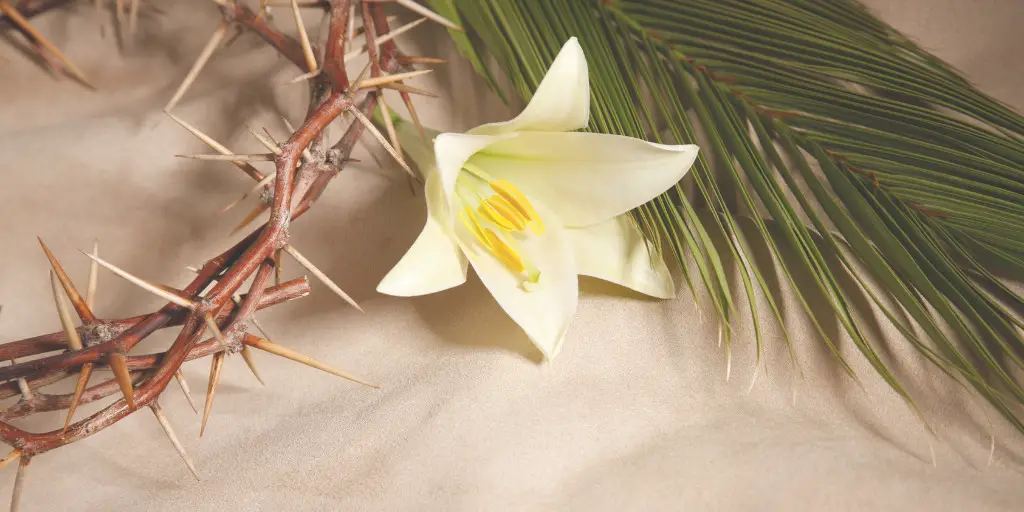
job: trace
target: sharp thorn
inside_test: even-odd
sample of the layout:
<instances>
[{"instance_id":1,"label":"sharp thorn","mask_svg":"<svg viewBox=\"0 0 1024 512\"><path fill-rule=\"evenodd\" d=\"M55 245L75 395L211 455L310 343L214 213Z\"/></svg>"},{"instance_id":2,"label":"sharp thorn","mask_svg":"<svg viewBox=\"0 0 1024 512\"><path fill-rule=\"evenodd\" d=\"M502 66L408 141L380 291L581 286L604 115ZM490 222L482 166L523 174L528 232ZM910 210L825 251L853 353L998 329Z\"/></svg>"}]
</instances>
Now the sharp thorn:
<instances>
[{"instance_id":1,"label":"sharp thorn","mask_svg":"<svg viewBox=\"0 0 1024 512\"><path fill-rule=\"evenodd\" d=\"M228 155L234 154L231 150L183 120L177 117L169 112L165 111L168 116L177 123L210 147L221 154ZM232 160L233 164L255 180L259 181L263 179L265 175L249 164L240 160Z\"/></svg>"},{"instance_id":2,"label":"sharp thorn","mask_svg":"<svg viewBox=\"0 0 1024 512\"><path fill-rule=\"evenodd\" d=\"M189 404L196 414L198 413L198 409L190 392L190 389L185 378L184 377L182 371L180 369L175 372L175 377L187 400Z\"/></svg>"},{"instance_id":3,"label":"sharp thorn","mask_svg":"<svg viewBox=\"0 0 1024 512\"><path fill-rule=\"evenodd\" d=\"M20 509L20 502L24 487L27 472L31 459L28 457L21 457L19 461L19 466L16 475L12 496L10 511L13 512L18 512Z\"/></svg>"},{"instance_id":4,"label":"sharp thorn","mask_svg":"<svg viewBox=\"0 0 1024 512\"><path fill-rule=\"evenodd\" d=\"M275 154L271 154L237 154L233 155L215 154L198 154L186 155L180 154L175 156L179 158L195 159L200 160L225 161L274 161Z\"/></svg>"},{"instance_id":5,"label":"sharp thorn","mask_svg":"<svg viewBox=\"0 0 1024 512\"><path fill-rule=\"evenodd\" d=\"M348 109L366 129L386 150L400 165L405 172L418 181L420 181L418 177L404 161L383 135L361 111L357 107L353 106Z\"/></svg>"},{"instance_id":6,"label":"sharp thorn","mask_svg":"<svg viewBox=\"0 0 1024 512\"><path fill-rule=\"evenodd\" d=\"M434 98L440 97L439 95L429 91L411 86L401 83L396 82L394 83L383 84L379 87L396 90L402 93L414 94Z\"/></svg>"},{"instance_id":7,"label":"sharp thorn","mask_svg":"<svg viewBox=\"0 0 1024 512\"><path fill-rule=\"evenodd\" d=\"M69 277L55 257L42 240L38 238L40 244L42 248L65 292L71 301L72 305L83 322L89 324L96 323L97 319L75 287Z\"/></svg>"},{"instance_id":8,"label":"sharp thorn","mask_svg":"<svg viewBox=\"0 0 1024 512\"><path fill-rule=\"evenodd\" d=\"M359 89L382 86L380 85L391 83L424 75L433 71L430 69L425 69L423 70L419 70L370 78L358 81L356 85L356 89Z\"/></svg>"},{"instance_id":9,"label":"sharp thorn","mask_svg":"<svg viewBox=\"0 0 1024 512\"><path fill-rule=\"evenodd\" d=\"M401 91L400 95L403 100L412 119L421 137L424 142L430 143L427 137L425 129L423 127L408 91Z\"/></svg>"},{"instance_id":10,"label":"sharp thorn","mask_svg":"<svg viewBox=\"0 0 1024 512\"><path fill-rule=\"evenodd\" d=\"M201 426L200 437L203 436L209 417L211 411L216 390L222 369L225 356L225 352L216 352L212 359L208 387Z\"/></svg>"},{"instance_id":11,"label":"sharp thorn","mask_svg":"<svg viewBox=\"0 0 1024 512\"><path fill-rule=\"evenodd\" d=\"M232 235L242 230L270 207L261 201L231 232Z\"/></svg>"},{"instance_id":12,"label":"sharp thorn","mask_svg":"<svg viewBox=\"0 0 1024 512\"><path fill-rule=\"evenodd\" d=\"M345 292L321 271L292 246L289 243L282 248L299 263L328 287L333 292L355 308L361 312L365 311Z\"/></svg>"},{"instance_id":13,"label":"sharp thorn","mask_svg":"<svg viewBox=\"0 0 1024 512\"><path fill-rule=\"evenodd\" d=\"M318 67L306 29L304 25L299 7L296 0L292 0L291 5L297 28L299 39L308 68L311 71L318 69Z\"/></svg>"},{"instance_id":14,"label":"sharp thorn","mask_svg":"<svg viewBox=\"0 0 1024 512\"><path fill-rule=\"evenodd\" d=\"M318 361L310 357L265 339L250 335L246 335L244 343L259 349L300 363L352 381L360 384L375 388L380 388L376 385L365 381L346 372L333 368Z\"/></svg>"},{"instance_id":15,"label":"sharp thorn","mask_svg":"<svg viewBox=\"0 0 1024 512\"><path fill-rule=\"evenodd\" d=\"M219 47L228 33L229 23L223 21L215 31L188 72L185 78L163 110L168 111L172 110L190 87L196 78L217 48Z\"/></svg>"},{"instance_id":16,"label":"sharp thorn","mask_svg":"<svg viewBox=\"0 0 1024 512\"><path fill-rule=\"evenodd\" d=\"M71 405L70 405L62 431L66 431L72 420L74 413L79 405L93 369L93 363L85 363L82 367L81 372L77 381Z\"/></svg>"},{"instance_id":17,"label":"sharp thorn","mask_svg":"<svg viewBox=\"0 0 1024 512\"><path fill-rule=\"evenodd\" d=\"M287 84L294 84L306 81L316 77L322 72L322 69L316 69L310 72L304 73L293 78L288 81Z\"/></svg>"},{"instance_id":18,"label":"sharp thorn","mask_svg":"<svg viewBox=\"0 0 1024 512\"><path fill-rule=\"evenodd\" d=\"M21 457L22 453L19 449L15 449L2 459L0 459L0 469L5 467L12 462L19 460Z\"/></svg>"},{"instance_id":19,"label":"sharp thorn","mask_svg":"<svg viewBox=\"0 0 1024 512\"><path fill-rule=\"evenodd\" d=\"M391 142L397 156L401 159L401 163L405 164L405 160L402 154L402 149L391 117L390 110L385 101L382 93L378 93L378 104L381 109L381 113L385 123L385 127L388 134L388 137Z\"/></svg>"},{"instance_id":20,"label":"sharp thorn","mask_svg":"<svg viewBox=\"0 0 1024 512\"><path fill-rule=\"evenodd\" d=\"M405 56L404 59L406 62L414 64L447 64L448 60L440 58L429 57L419 56Z\"/></svg>"},{"instance_id":21,"label":"sharp thorn","mask_svg":"<svg viewBox=\"0 0 1024 512\"><path fill-rule=\"evenodd\" d=\"M263 145L275 155L279 155L282 154L282 151L278 145L269 140L263 135L250 126L246 126L247 130Z\"/></svg>"},{"instance_id":22,"label":"sharp thorn","mask_svg":"<svg viewBox=\"0 0 1024 512\"><path fill-rule=\"evenodd\" d=\"M95 300L98 284L98 278L99 266L96 261L91 261L88 278L86 297L85 301L87 307L91 310L95 309ZM92 256L98 256L98 242L94 242Z\"/></svg>"},{"instance_id":23,"label":"sharp thorn","mask_svg":"<svg viewBox=\"0 0 1024 512\"><path fill-rule=\"evenodd\" d=\"M220 329L212 315L209 313L205 313L204 319L207 325L215 337L222 347L228 348L228 342L226 338Z\"/></svg>"},{"instance_id":24,"label":"sharp thorn","mask_svg":"<svg viewBox=\"0 0 1024 512\"><path fill-rule=\"evenodd\" d=\"M241 350L241 354L244 361L250 370L256 378L260 383L260 384L265 386L265 383L258 371L253 358L251 351L247 345L243 345Z\"/></svg>"},{"instance_id":25,"label":"sharp thorn","mask_svg":"<svg viewBox=\"0 0 1024 512\"><path fill-rule=\"evenodd\" d=\"M133 386L130 373L127 367L125 355L120 353L111 353L108 359L108 363L117 381L123 395L128 405L129 409L134 409L135 407Z\"/></svg>"},{"instance_id":26,"label":"sharp thorn","mask_svg":"<svg viewBox=\"0 0 1024 512\"><path fill-rule=\"evenodd\" d=\"M367 62L357 76L356 79L351 81L347 91L350 95L354 94L357 89L360 82L364 80L371 68L371 63Z\"/></svg>"},{"instance_id":27,"label":"sharp thorn","mask_svg":"<svg viewBox=\"0 0 1024 512\"><path fill-rule=\"evenodd\" d=\"M239 198L224 207L220 212L223 214L236 206L248 198L251 194L255 193L264 187L269 185L276 177L276 170L270 174L266 176Z\"/></svg>"},{"instance_id":28,"label":"sharp thorn","mask_svg":"<svg viewBox=\"0 0 1024 512\"><path fill-rule=\"evenodd\" d=\"M394 0L400 5L422 16L453 30L461 32L464 30L463 29L449 20L412 0Z\"/></svg>"},{"instance_id":29,"label":"sharp thorn","mask_svg":"<svg viewBox=\"0 0 1024 512\"><path fill-rule=\"evenodd\" d=\"M70 349L74 351L81 350L83 346L80 336L76 329L69 309L63 298L63 295L56 275L52 270L49 272L53 297L61 324L67 338L67 342Z\"/></svg>"},{"instance_id":30,"label":"sharp thorn","mask_svg":"<svg viewBox=\"0 0 1024 512\"><path fill-rule=\"evenodd\" d=\"M193 463L176 435L158 403L155 401L149 405L157 420L179 455L185 463L189 470L196 479L200 480L199 475Z\"/></svg>"},{"instance_id":31,"label":"sharp thorn","mask_svg":"<svg viewBox=\"0 0 1024 512\"><path fill-rule=\"evenodd\" d=\"M11 4L6 0L0 0L0 11L8 17L12 22L33 38L43 47L55 56L72 76L90 88L96 89L83 72L51 42L46 38Z\"/></svg>"},{"instance_id":32,"label":"sharp thorn","mask_svg":"<svg viewBox=\"0 0 1024 512\"><path fill-rule=\"evenodd\" d=\"M388 32L388 33L377 38L375 42L379 45L384 43L406 32L427 21L428 18L424 17L417 20L392 30ZM347 62L360 56L368 50L365 44L360 48L347 53L344 57L344 61Z\"/></svg>"},{"instance_id":33,"label":"sharp thorn","mask_svg":"<svg viewBox=\"0 0 1024 512\"><path fill-rule=\"evenodd\" d=\"M280 284L283 280L283 258L282 251L278 248L275 252L274 260L275 270L275 286L280 286Z\"/></svg>"},{"instance_id":34,"label":"sharp thorn","mask_svg":"<svg viewBox=\"0 0 1024 512\"><path fill-rule=\"evenodd\" d=\"M182 307L190 309L194 309L194 303L184 298L172 293L170 293L161 288L131 274L105 261L100 258L83 252L87 256L101 265L129 282L138 286L151 293L167 300Z\"/></svg>"}]
</instances>

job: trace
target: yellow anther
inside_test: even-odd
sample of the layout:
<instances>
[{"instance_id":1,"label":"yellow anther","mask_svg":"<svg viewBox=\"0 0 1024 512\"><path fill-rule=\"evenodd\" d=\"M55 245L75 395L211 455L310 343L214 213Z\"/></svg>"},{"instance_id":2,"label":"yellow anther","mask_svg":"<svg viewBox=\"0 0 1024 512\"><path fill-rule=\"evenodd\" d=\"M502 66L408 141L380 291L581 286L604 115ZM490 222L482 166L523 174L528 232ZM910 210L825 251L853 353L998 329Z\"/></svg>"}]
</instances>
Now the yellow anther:
<instances>
[{"instance_id":1,"label":"yellow anther","mask_svg":"<svg viewBox=\"0 0 1024 512\"><path fill-rule=\"evenodd\" d=\"M491 229L485 227L484 234L490 244L490 252L510 270L517 273L525 270L525 266L523 260L515 250L507 244Z\"/></svg>"},{"instance_id":2,"label":"yellow anther","mask_svg":"<svg viewBox=\"0 0 1024 512\"><path fill-rule=\"evenodd\" d=\"M505 231L511 231L515 230L515 224L502 216L489 202L485 200L480 205L477 210L480 216L499 227Z\"/></svg>"},{"instance_id":3,"label":"yellow anther","mask_svg":"<svg viewBox=\"0 0 1024 512\"><path fill-rule=\"evenodd\" d=\"M536 234L542 234L544 231L544 225L539 215L533 206L527 198L520 190L507 180L500 179L489 182L490 187L501 197L507 201L512 206L529 222L530 229Z\"/></svg>"},{"instance_id":4,"label":"yellow anther","mask_svg":"<svg viewBox=\"0 0 1024 512\"><path fill-rule=\"evenodd\" d=\"M485 234L484 229L480 224L475 212L468 206L459 212L459 217L468 230L472 233L475 238L489 250L493 249Z\"/></svg>"},{"instance_id":5,"label":"yellow anther","mask_svg":"<svg viewBox=\"0 0 1024 512\"><path fill-rule=\"evenodd\" d=\"M515 231L521 231L526 228L527 219L508 201L500 195L494 195L485 201L502 217L514 225Z\"/></svg>"}]
</instances>

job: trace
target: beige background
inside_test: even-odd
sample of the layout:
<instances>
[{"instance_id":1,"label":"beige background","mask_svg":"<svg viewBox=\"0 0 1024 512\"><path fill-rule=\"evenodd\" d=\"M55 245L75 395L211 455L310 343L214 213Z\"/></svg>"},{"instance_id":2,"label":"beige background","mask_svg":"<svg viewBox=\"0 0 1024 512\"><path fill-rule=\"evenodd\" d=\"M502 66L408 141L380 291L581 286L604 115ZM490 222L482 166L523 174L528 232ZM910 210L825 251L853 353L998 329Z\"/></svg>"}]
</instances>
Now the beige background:
<instances>
[{"instance_id":1,"label":"beige background","mask_svg":"<svg viewBox=\"0 0 1024 512\"><path fill-rule=\"evenodd\" d=\"M256 356L269 386L262 389L237 357L228 360L206 437L198 439L199 419L172 385L162 403L204 478L194 482L146 411L81 443L35 458L27 483L24 510L315 510L653 510L1019 510L1024 500L1022 439L993 415L978 411L947 382L922 378L923 363L897 343L891 355L941 436L933 442L903 404L860 363L861 386L840 375L791 299L785 306L804 374L792 370L777 325L765 320L768 353L754 382L754 340L749 318L739 317L730 380L725 380L726 352L717 347L717 327L685 291L677 300L657 303L590 282L560 358L552 364L535 364L536 354L475 279L455 290L417 299L382 298L373 287L418 234L424 209L395 169L378 170L366 157L333 183L320 205L295 225L293 242L361 302L368 314L358 314L314 283L314 295L260 315L276 340L382 384L378 392L261 353ZM103 256L142 276L174 286L188 278L183 265L199 263L232 241L226 234L244 213L216 214L250 183L228 164L175 160L174 154L208 150L159 112L216 23L210 5L198 1L159 2L169 15L143 18L140 40L119 54L110 30L103 39L90 8L47 15L38 23L100 86L98 93L52 78L4 41L0 43L0 250L0 341L58 329L37 234L42 237L83 284L87 260L75 251L99 239ZM1023 4L1018 0L871 0L875 11L968 74L983 90L1024 109ZM278 112L296 121L304 110L304 88L284 83L297 73L248 35L217 55L176 112L239 152L259 152L243 123L283 131ZM429 125L457 130L507 115L463 65L454 62L418 84L442 92L443 98L419 102ZM151 311L159 301L109 275L102 275L98 314L115 317ZM431 26L406 43L413 54L449 54L442 32ZM184 369L196 393L205 389L207 362L193 362ZM0 471L0 501L10 495L14 469ZM63 416L54 413L28 425L51 429ZM993 464L986 468L991 434L997 443ZM288 12L279 12L280 26L291 26ZM893 332L884 328L873 334L881 341ZM169 332L143 349L167 343Z\"/></svg>"}]
</instances>

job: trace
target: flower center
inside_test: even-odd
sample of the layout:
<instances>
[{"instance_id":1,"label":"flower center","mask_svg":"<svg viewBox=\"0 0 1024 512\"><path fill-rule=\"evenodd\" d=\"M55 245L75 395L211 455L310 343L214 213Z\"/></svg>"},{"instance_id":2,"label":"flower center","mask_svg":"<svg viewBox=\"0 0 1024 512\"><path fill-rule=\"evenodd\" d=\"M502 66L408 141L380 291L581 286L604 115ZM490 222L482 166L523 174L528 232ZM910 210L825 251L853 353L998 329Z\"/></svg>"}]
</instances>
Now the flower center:
<instances>
[{"instance_id":1,"label":"flower center","mask_svg":"<svg viewBox=\"0 0 1024 512\"><path fill-rule=\"evenodd\" d=\"M509 270L521 278L523 288L528 290L539 281L540 271L524 255L519 242L531 236L544 234L545 228L539 214L524 194L510 182L504 179L493 179L478 167L467 162L456 185L456 191L464 206L458 216L468 230L486 250Z\"/></svg>"}]
</instances>

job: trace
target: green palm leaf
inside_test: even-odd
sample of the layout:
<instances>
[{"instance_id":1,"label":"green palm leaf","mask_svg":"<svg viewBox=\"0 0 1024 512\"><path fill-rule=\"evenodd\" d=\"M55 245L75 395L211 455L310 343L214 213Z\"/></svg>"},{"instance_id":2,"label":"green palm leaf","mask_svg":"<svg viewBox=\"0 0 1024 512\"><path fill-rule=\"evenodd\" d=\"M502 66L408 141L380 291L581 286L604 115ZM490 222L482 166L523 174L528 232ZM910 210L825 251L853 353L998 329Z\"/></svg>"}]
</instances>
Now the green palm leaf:
<instances>
[{"instance_id":1,"label":"green palm leaf","mask_svg":"<svg viewBox=\"0 0 1024 512\"><path fill-rule=\"evenodd\" d=\"M571 35L579 38L590 63L592 94L591 130L672 143L694 143L701 132L702 157L682 184L633 213L647 234L681 262L689 289L706 288L722 323L727 344L737 301L729 287L725 261L738 262L747 304L757 326L756 295L761 294L781 324L782 317L763 269L751 255L752 235L780 262L785 279L808 275L827 309L811 308L805 292L795 294L846 371L853 372L820 324L837 321L874 369L913 407L912 399L880 357L876 340L870 339L839 282L852 278L909 341L940 371L971 386L1021 432L1024 388L1018 377L1024 355L1021 316L1008 308L1024 308L1024 299L1002 284L993 266L1022 275L1024 261L1024 117L977 90L942 61L929 54L849 0L433 0L434 9L468 28L469 34L451 33L459 48L494 87L497 82L484 62L492 55L521 98L528 99L560 47ZM867 281L881 283L884 294L876 294ZM761 330L754 329L760 355Z\"/></svg>"}]
</instances>

